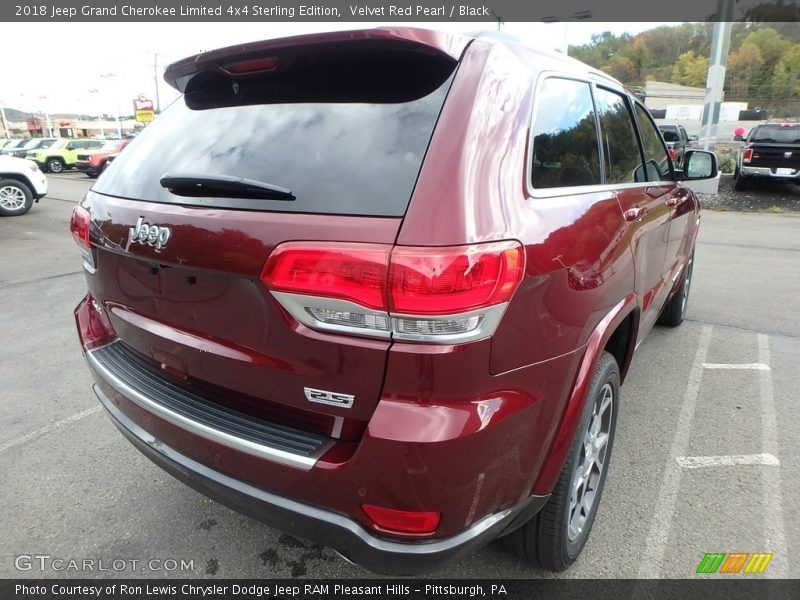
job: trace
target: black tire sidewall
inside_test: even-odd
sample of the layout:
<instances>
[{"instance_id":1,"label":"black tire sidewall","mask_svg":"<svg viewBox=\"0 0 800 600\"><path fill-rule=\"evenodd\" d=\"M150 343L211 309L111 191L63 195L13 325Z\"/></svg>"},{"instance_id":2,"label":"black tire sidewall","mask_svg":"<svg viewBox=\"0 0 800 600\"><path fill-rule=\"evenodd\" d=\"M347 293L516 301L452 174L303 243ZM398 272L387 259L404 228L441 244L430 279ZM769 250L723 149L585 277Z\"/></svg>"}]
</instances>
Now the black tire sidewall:
<instances>
[{"instance_id":1,"label":"black tire sidewall","mask_svg":"<svg viewBox=\"0 0 800 600\"><path fill-rule=\"evenodd\" d=\"M581 418L571 450L567 468L569 474L566 479L566 483L569 487L580 456L580 451L586 431L588 427L593 409L605 383L611 383L614 395L610 433L606 455L606 462L599 482L593 507L582 532L575 541L570 541L568 533L569 517L569 503L570 495L568 491L565 495L566 504L562 507L563 513L562 526L563 552L565 562L569 564L576 560L588 540L601 501L606 478L608 474L615 436L616 424L619 411L620 385L620 379L619 370L616 362L610 354L604 352L597 367L589 390Z\"/></svg>"}]
</instances>

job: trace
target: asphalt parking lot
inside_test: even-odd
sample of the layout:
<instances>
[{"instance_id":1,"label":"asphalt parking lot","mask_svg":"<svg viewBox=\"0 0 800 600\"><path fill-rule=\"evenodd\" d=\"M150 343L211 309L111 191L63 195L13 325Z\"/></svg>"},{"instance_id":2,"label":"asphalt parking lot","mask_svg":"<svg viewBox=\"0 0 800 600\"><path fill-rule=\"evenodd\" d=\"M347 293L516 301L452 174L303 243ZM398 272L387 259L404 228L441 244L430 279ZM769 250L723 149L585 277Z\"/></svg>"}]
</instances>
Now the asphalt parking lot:
<instances>
[{"instance_id":1,"label":"asphalt parking lot","mask_svg":"<svg viewBox=\"0 0 800 600\"><path fill-rule=\"evenodd\" d=\"M800 215L704 211L703 215L687 323L676 329L656 328L637 354L625 385L610 474L593 534L579 562L559 578L691 578L707 552L766 552L774 555L761 577L800 577L800 435L800 368L800 234ZM0 464L2 508L0 546L0 578L81 576L274 578L371 577L326 548L306 544L228 510L180 484L139 454L117 431L95 401L75 332L71 311L85 293L78 250L67 229L70 211L92 182L79 172L50 177L50 193L24 217L0 219L0 343ZM494 544L438 573L438 577L546 578L554 575L525 565ZM94 571L55 571L51 559L95 560ZM110 570L98 571L100 560Z\"/></svg>"}]
</instances>

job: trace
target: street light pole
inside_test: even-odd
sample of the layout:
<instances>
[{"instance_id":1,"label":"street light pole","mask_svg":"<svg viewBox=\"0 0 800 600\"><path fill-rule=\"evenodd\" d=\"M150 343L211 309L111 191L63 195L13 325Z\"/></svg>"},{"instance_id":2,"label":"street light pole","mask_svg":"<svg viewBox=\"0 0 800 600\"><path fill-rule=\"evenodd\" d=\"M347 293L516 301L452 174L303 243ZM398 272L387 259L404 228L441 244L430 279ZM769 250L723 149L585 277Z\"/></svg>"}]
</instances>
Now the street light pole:
<instances>
[{"instance_id":1,"label":"street light pole","mask_svg":"<svg viewBox=\"0 0 800 600\"><path fill-rule=\"evenodd\" d=\"M0 116L2 116L2 122L6 138L10 138L10 133L7 122L6 118L5 109L3 103L0 103Z\"/></svg>"},{"instance_id":2,"label":"street light pole","mask_svg":"<svg viewBox=\"0 0 800 600\"><path fill-rule=\"evenodd\" d=\"M42 137L53 137L52 128L52 123L48 111L45 109L42 110L45 116L47 131L47 136ZM47 96L38 96L37 98L40 100L47 100Z\"/></svg>"},{"instance_id":3,"label":"street light pole","mask_svg":"<svg viewBox=\"0 0 800 600\"><path fill-rule=\"evenodd\" d=\"M118 97L117 99L115 95L116 114L117 132L118 138L122 139L122 131L120 115L119 104ZM100 78L112 78L118 75L115 73L100 74Z\"/></svg>"},{"instance_id":4,"label":"street light pole","mask_svg":"<svg viewBox=\"0 0 800 600\"><path fill-rule=\"evenodd\" d=\"M101 113L98 117L98 121L99 125L100 133L101 138L105 138L105 133L103 125L103 121L104 123L102 112ZM91 94L96 94L100 91L96 88L92 88L87 91Z\"/></svg>"},{"instance_id":5,"label":"street light pole","mask_svg":"<svg viewBox=\"0 0 800 600\"><path fill-rule=\"evenodd\" d=\"M154 51L154 60L153 64L156 101L156 114L160 114L160 97L159 90L158 71L157 60L159 53Z\"/></svg>"}]
</instances>

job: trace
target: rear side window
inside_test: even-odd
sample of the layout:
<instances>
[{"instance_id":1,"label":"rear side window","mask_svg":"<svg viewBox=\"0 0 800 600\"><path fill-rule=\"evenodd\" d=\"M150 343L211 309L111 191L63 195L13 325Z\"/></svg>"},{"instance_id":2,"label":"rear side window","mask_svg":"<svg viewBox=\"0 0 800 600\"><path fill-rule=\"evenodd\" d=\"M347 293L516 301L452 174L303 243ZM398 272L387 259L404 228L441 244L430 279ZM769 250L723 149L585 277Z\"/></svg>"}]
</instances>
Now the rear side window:
<instances>
[{"instance_id":1,"label":"rear side window","mask_svg":"<svg viewBox=\"0 0 800 600\"><path fill-rule=\"evenodd\" d=\"M605 164L606 184L630 183L641 181L636 177L641 177L641 156L633 122L627 103L622 95L602 88L596 88L597 111L599 116Z\"/></svg>"},{"instance_id":2,"label":"rear side window","mask_svg":"<svg viewBox=\"0 0 800 600\"><path fill-rule=\"evenodd\" d=\"M412 53L381 54L377 52L345 56L339 62L329 56L298 60L282 74L231 80L218 75L197 77L187 89L186 95L167 109L134 140L93 188L97 193L137 200L251 210L379 216L402 216L406 211L427 147L453 77L456 62ZM294 200L233 197L190 197L171 193L159 181L167 173L244 178L291 190Z\"/></svg>"},{"instance_id":3,"label":"rear side window","mask_svg":"<svg viewBox=\"0 0 800 600\"><path fill-rule=\"evenodd\" d=\"M640 104L635 104L635 108L641 134L642 140L647 177L646 181L672 180L671 165L670 160L665 147L652 120L646 110Z\"/></svg>"},{"instance_id":4,"label":"rear side window","mask_svg":"<svg viewBox=\"0 0 800 600\"><path fill-rule=\"evenodd\" d=\"M593 185L601 183L597 132L591 93L589 83L559 78L549 78L544 81L537 94L533 139L531 173L531 183L534 188L549 188Z\"/></svg>"}]
</instances>

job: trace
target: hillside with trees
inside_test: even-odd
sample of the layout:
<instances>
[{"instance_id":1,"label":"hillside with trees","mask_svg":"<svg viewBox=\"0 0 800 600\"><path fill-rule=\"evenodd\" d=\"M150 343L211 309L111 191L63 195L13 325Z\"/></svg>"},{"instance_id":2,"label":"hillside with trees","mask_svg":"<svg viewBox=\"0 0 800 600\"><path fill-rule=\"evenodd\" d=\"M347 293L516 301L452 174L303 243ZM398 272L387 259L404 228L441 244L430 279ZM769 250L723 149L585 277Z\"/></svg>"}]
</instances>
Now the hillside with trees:
<instances>
[{"instance_id":1,"label":"hillside with trees","mask_svg":"<svg viewBox=\"0 0 800 600\"><path fill-rule=\"evenodd\" d=\"M696 87L705 87L712 39L713 23L685 23L674 26L664 26L635 35L625 34L618 36L608 32L593 35L589 44L569 47L570 56L603 70L631 88L644 87L648 79ZM775 115L800 117L800 24L795 22L771 23L735 23L732 30L725 82L725 99L729 101L747 101L751 108L758 106L767 107Z\"/></svg>"}]
</instances>

